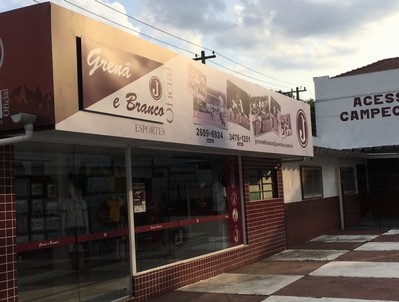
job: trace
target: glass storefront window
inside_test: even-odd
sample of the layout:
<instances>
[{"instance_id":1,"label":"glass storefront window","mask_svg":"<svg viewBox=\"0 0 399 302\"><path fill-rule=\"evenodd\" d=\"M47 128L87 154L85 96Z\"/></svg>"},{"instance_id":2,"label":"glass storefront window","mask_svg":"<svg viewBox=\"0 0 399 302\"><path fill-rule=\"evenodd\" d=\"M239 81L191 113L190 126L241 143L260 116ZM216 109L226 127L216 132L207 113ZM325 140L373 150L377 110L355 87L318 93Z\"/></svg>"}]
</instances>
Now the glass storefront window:
<instances>
[{"instance_id":1,"label":"glass storefront window","mask_svg":"<svg viewBox=\"0 0 399 302\"><path fill-rule=\"evenodd\" d=\"M16 145L15 153L18 277L19 301L111 301L130 294L132 273L150 269L229 248L243 243L241 199L237 157L220 155L185 153L136 149L132 150L132 179L128 181L133 190L133 201L128 208L128 190L126 178L125 149L77 145L30 143ZM131 256L128 225L129 209L134 213L135 253L134 264L129 263Z\"/></svg>"},{"instance_id":2,"label":"glass storefront window","mask_svg":"<svg viewBox=\"0 0 399 302\"><path fill-rule=\"evenodd\" d=\"M218 155L202 154L194 154L160 151L152 151L140 152L134 149L132 153L133 191L137 271L142 271L175 262L225 249L243 242L240 232L241 226L240 190L239 192L237 158Z\"/></svg>"},{"instance_id":3,"label":"glass storefront window","mask_svg":"<svg viewBox=\"0 0 399 302\"><path fill-rule=\"evenodd\" d=\"M130 261L125 165L125 150L121 149L31 142L15 146L16 208L17 221L18 285L19 301L110 301L127 295L131 276Z\"/></svg>"},{"instance_id":4,"label":"glass storefront window","mask_svg":"<svg viewBox=\"0 0 399 302\"><path fill-rule=\"evenodd\" d=\"M274 169L248 169L248 176L250 199L252 201L269 199L278 198L277 181L277 171Z\"/></svg>"}]
</instances>

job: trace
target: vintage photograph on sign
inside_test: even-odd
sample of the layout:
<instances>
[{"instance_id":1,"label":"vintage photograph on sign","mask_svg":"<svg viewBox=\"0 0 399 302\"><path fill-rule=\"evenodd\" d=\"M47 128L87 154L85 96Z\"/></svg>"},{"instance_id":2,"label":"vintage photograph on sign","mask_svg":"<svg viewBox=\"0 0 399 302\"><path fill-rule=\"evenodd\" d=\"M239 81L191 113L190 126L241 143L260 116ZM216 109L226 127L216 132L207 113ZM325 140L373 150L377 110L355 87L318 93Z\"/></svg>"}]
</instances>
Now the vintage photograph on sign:
<instances>
[{"instance_id":1,"label":"vintage photograph on sign","mask_svg":"<svg viewBox=\"0 0 399 302\"><path fill-rule=\"evenodd\" d=\"M229 112L229 121L238 125L239 125L248 130L250 129L249 116L250 111L249 108L249 94L245 91L234 84L230 81L227 81L227 108Z\"/></svg>"}]
</instances>

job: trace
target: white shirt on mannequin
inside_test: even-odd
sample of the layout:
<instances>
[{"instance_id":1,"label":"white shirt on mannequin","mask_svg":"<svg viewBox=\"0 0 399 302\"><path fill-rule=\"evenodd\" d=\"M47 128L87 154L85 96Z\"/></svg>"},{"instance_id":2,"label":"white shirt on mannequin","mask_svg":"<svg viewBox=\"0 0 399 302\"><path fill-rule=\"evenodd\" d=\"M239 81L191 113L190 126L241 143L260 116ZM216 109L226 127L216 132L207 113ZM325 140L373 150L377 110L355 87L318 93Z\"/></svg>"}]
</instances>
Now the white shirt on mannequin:
<instances>
[{"instance_id":1,"label":"white shirt on mannequin","mask_svg":"<svg viewBox=\"0 0 399 302\"><path fill-rule=\"evenodd\" d=\"M62 226L64 233L68 229L75 228L75 230L79 228L83 229L87 233L89 232L88 213L87 204L85 200L75 194L75 190L72 185L69 190L69 199L65 200L61 206L62 216Z\"/></svg>"},{"instance_id":2,"label":"white shirt on mannequin","mask_svg":"<svg viewBox=\"0 0 399 302\"><path fill-rule=\"evenodd\" d=\"M226 198L227 194L226 193L226 189L220 182L216 181L213 185L212 187L213 203L212 210L218 212L218 213L222 213L226 212Z\"/></svg>"}]
</instances>

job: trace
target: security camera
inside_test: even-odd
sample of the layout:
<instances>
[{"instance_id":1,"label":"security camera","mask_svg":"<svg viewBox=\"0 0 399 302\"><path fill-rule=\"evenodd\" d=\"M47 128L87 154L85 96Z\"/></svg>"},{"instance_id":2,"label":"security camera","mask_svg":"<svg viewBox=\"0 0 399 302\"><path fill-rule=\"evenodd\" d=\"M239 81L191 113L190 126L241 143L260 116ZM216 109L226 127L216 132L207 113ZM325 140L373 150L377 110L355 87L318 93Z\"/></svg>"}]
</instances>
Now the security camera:
<instances>
[{"instance_id":1,"label":"security camera","mask_svg":"<svg viewBox=\"0 0 399 302\"><path fill-rule=\"evenodd\" d=\"M23 113L19 113L17 114L11 115L11 118L14 123L31 124L35 123L37 119L37 116L32 114Z\"/></svg>"}]
</instances>

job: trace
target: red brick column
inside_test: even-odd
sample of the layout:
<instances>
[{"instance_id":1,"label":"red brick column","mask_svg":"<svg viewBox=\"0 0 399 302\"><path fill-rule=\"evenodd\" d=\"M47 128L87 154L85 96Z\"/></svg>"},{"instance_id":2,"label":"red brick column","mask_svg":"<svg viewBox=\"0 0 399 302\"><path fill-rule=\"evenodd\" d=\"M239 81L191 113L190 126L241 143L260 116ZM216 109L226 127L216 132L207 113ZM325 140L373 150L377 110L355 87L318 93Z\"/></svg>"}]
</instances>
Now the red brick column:
<instances>
[{"instance_id":1,"label":"red brick column","mask_svg":"<svg viewBox=\"0 0 399 302\"><path fill-rule=\"evenodd\" d=\"M16 246L16 214L15 205L14 182L14 161L13 146L0 146L0 301L5 301L9 302L18 301L17 294Z\"/></svg>"}]
</instances>

